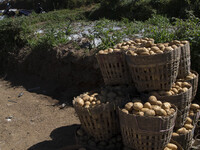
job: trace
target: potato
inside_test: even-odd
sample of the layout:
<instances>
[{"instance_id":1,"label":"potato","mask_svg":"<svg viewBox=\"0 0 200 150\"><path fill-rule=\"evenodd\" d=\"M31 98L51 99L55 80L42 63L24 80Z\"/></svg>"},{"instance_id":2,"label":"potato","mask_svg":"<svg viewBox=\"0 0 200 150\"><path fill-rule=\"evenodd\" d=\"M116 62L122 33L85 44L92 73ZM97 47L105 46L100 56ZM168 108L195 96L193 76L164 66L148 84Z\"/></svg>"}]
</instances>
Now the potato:
<instances>
[{"instance_id":1,"label":"potato","mask_svg":"<svg viewBox=\"0 0 200 150\"><path fill-rule=\"evenodd\" d=\"M134 51L130 50L126 53L129 55L133 55L131 56L137 55Z\"/></svg>"},{"instance_id":2,"label":"potato","mask_svg":"<svg viewBox=\"0 0 200 150\"><path fill-rule=\"evenodd\" d=\"M194 116L195 114L193 110L190 110L189 112L189 116Z\"/></svg>"},{"instance_id":3,"label":"potato","mask_svg":"<svg viewBox=\"0 0 200 150\"><path fill-rule=\"evenodd\" d=\"M140 111L144 112L150 110L149 108L142 108Z\"/></svg>"},{"instance_id":4,"label":"potato","mask_svg":"<svg viewBox=\"0 0 200 150\"><path fill-rule=\"evenodd\" d=\"M159 43L158 45L157 43L157 47L161 50L165 49L165 46L161 43Z\"/></svg>"},{"instance_id":5,"label":"potato","mask_svg":"<svg viewBox=\"0 0 200 150\"><path fill-rule=\"evenodd\" d=\"M159 51L155 51L156 54L162 54L164 52L160 50Z\"/></svg>"},{"instance_id":6,"label":"potato","mask_svg":"<svg viewBox=\"0 0 200 150\"><path fill-rule=\"evenodd\" d=\"M200 109L200 106L197 104L191 104L190 108L194 110Z\"/></svg>"},{"instance_id":7,"label":"potato","mask_svg":"<svg viewBox=\"0 0 200 150\"><path fill-rule=\"evenodd\" d=\"M153 110L149 110L144 112L144 116L155 116L155 111Z\"/></svg>"},{"instance_id":8,"label":"potato","mask_svg":"<svg viewBox=\"0 0 200 150\"><path fill-rule=\"evenodd\" d=\"M160 101L158 101L156 102L158 106L162 106L162 102Z\"/></svg>"},{"instance_id":9,"label":"potato","mask_svg":"<svg viewBox=\"0 0 200 150\"><path fill-rule=\"evenodd\" d=\"M133 102L130 102L125 105L125 109L129 111L132 111L133 107Z\"/></svg>"},{"instance_id":10,"label":"potato","mask_svg":"<svg viewBox=\"0 0 200 150\"><path fill-rule=\"evenodd\" d=\"M150 56L151 55L155 55L156 53L153 51L149 51Z\"/></svg>"},{"instance_id":11,"label":"potato","mask_svg":"<svg viewBox=\"0 0 200 150\"><path fill-rule=\"evenodd\" d=\"M195 79L194 78L193 76L188 76L184 79L189 80Z\"/></svg>"},{"instance_id":12,"label":"potato","mask_svg":"<svg viewBox=\"0 0 200 150\"><path fill-rule=\"evenodd\" d=\"M169 143L168 142L167 147L170 148L172 150L177 150L178 148L175 144Z\"/></svg>"},{"instance_id":13,"label":"potato","mask_svg":"<svg viewBox=\"0 0 200 150\"><path fill-rule=\"evenodd\" d=\"M117 52L115 53L121 52L121 49L113 49L113 52Z\"/></svg>"},{"instance_id":14,"label":"potato","mask_svg":"<svg viewBox=\"0 0 200 150\"><path fill-rule=\"evenodd\" d=\"M192 123L192 119L188 117L186 117L185 125L186 124L191 124Z\"/></svg>"},{"instance_id":15,"label":"potato","mask_svg":"<svg viewBox=\"0 0 200 150\"><path fill-rule=\"evenodd\" d=\"M175 49L179 48L175 45L170 46L174 49Z\"/></svg>"},{"instance_id":16,"label":"potato","mask_svg":"<svg viewBox=\"0 0 200 150\"><path fill-rule=\"evenodd\" d=\"M157 109L156 111L155 109L156 115L161 116L167 116L167 112L163 109Z\"/></svg>"},{"instance_id":17,"label":"potato","mask_svg":"<svg viewBox=\"0 0 200 150\"><path fill-rule=\"evenodd\" d=\"M184 126L187 130L191 130L195 127L191 124L185 124Z\"/></svg>"},{"instance_id":18,"label":"potato","mask_svg":"<svg viewBox=\"0 0 200 150\"><path fill-rule=\"evenodd\" d=\"M160 48L156 46L152 46L154 47L151 47L151 50L155 52L156 51L160 51Z\"/></svg>"},{"instance_id":19,"label":"potato","mask_svg":"<svg viewBox=\"0 0 200 150\"><path fill-rule=\"evenodd\" d=\"M146 102L143 107L146 108L152 109L150 108L152 108L150 103L148 102Z\"/></svg>"},{"instance_id":20,"label":"potato","mask_svg":"<svg viewBox=\"0 0 200 150\"><path fill-rule=\"evenodd\" d=\"M185 87L189 89L191 86L188 82L182 82L182 83L181 87Z\"/></svg>"},{"instance_id":21,"label":"potato","mask_svg":"<svg viewBox=\"0 0 200 150\"><path fill-rule=\"evenodd\" d=\"M102 54L107 54L103 51L105 50L101 50L97 53Z\"/></svg>"},{"instance_id":22,"label":"potato","mask_svg":"<svg viewBox=\"0 0 200 150\"><path fill-rule=\"evenodd\" d=\"M190 42L187 41L181 41L182 44L186 44Z\"/></svg>"},{"instance_id":23,"label":"potato","mask_svg":"<svg viewBox=\"0 0 200 150\"><path fill-rule=\"evenodd\" d=\"M178 92L179 91L175 88L170 89L175 93L173 94L177 94Z\"/></svg>"},{"instance_id":24,"label":"potato","mask_svg":"<svg viewBox=\"0 0 200 150\"><path fill-rule=\"evenodd\" d=\"M87 109L91 106L89 105L88 105L83 106Z\"/></svg>"},{"instance_id":25,"label":"potato","mask_svg":"<svg viewBox=\"0 0 200 150\"><path fill-rule=\"evenodd\" d=\"M164 102L161 107L164 109L170 109L171 108L171 104L168 102Z\"/></svg>"},{"instance_id":26,"label":"potato","mask_svg":"<svg viewBox=\"0 0 200 150\"><path fill-rule=\"evenodd\" d=\"M133 105L133 109L136 110L141 110L143 108L143 104L140 102L134 102Z\"/></svg>"},{"instance_id":27,"label":"potato","mask_svg":"<svg viewBox=\"0 0 200 150\"><path fill-rule=\"evenodd\" d=\"M142 111L135 113L140 116L144 116L144 112L140 112Z\"/></svg>"},{"instance_id":28,"label":"potato","mask_svg":"<svg viewBox=\"0 0 200 150\"><path fill-rule=\"evenodd\" d=\"M90 101L86 101L85 104L86 105L90 105L92 103Z\"/></svg>"},{"instance_id":29,"label":"potato","mask_svg":"<svg viewBox=\"0 0 200 150\"><path fill-rule=\"evenodd\" d=\"M108 50L109 53L112 53L113 51L112 47L111 49L110 47Z\"/></svg>"},{"instance_id":30,"label":"potato","mask_svg":"<svg viewBox=\"0 0 200 150\"><path fill-rule=\"evenodd\" d=\"M149 104L156 105L157 103L157 98L154 96L150 96L148 99L148 101L151 103Z\"/></svg>"},{"instance_id":31,"label":"potato","mask_svg":"<svg viewBox=\"0 0 200 150\"><path fill-rule=\"evenodd\" d=\"M85 101L88 101L90 98L90 96L88 95L84 95L82 99Z\"/></svg>"},{"instance_id":32,"label":"potato","mask_svg":"<svg viewBox=\"0 0 200 150\"><path fill-rule=\"evenodd\" d=\"M176 86L177 85L180 87L182 87L182 83L184 82L176 82Z\"/></svg>"},{"instance_id":33,"label":"potato","mask_svg":"<svg viewBox=\"0 0 200 150\"><path fill-rule=\"evenodd\" d=\"M152 109L155 111L161 109L161 107L157 105L152 105Z\"/></svg>"},{"instance_id":34,"label":"potato","mask_svg":"<svg viewBox=\"0 0 200 150\"><path fill-rule=\"evenodd\" d=\"M100 105L98 104L101 104L101 102L102 101L98 100L97 99L96 104Z\"/></svg>"},{"instance_id":35,"label":"potato","mask_svg":"<svg viewBox=\"0 0 200 150\"><path fill-rule=\"evenodd\" d=\"M129 114L129 111L125 109L122 109L122 113L123 112L127 114Z\"/></svg>"},{"instance_id":36,"label":"potato","mask_svg":"<svg viewBox=\"0 0 200 150\"><path fill-rule=\"evenodd\" d=\"M172 136L175 137L179 136L179 134L175 132L174 133L173 131Z\"/></svg>"},{"instance_id":37,"label":"potato","mask_svg":"<svg viewBox=\"0 0 200 150\"><path fill-rule=\"evenodd\" d=\"M83 99L82 99L79 97L78 96L75 100L75 103L80 106L84 106L84 102Z\"/></svg>"},{"instance_id":38,"label":"potato","mask_svg":"<svg viewBox=\"0 0 200 150\"><path fill-rule=\"evenodd\" d=\"M97 104L96 103L95 101L91 101L93 102L91 103L93 106Z\"/></svg>"},{"instance_id":39,"label":"potato","mask_svg":"<svg viewBox=\"0 0 200 150\"><path fill-rule=\"evenodd\" d=\"M171 47L165 47L164 51L167 52L175 50Z\"/></svg>"},{"instance_id":40,"label":"potato","mask_svg":"<svg viewBox=\"0 0 200 150\"><path fill-rule=\"evenodd\" d=\"M184 134L188 133L188 130L185 128L183 127L177 130L178 135L179 134Z\"/></svg>"}]
</instances>

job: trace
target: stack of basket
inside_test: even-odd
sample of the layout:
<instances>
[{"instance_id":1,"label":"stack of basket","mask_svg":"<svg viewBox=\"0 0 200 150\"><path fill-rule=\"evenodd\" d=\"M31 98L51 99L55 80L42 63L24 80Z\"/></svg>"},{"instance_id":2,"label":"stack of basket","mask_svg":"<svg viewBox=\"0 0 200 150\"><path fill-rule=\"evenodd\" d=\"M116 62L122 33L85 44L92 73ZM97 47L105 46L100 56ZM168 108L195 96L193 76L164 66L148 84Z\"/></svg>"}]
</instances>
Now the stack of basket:
<instances>
[{"instance_id":1,"label":"stack of basket","mask_svg":"<svg viewBox=\"0 0 200 150\"><path fill-rule=\"evenodd\" d=\"M168 43L161 43L155 44L153 39L148 38L144 38L117 44L113 49L111 48L99 51L96 57L100 67L105 84L107 86L96 92L84 93L74 99L73 103L76 111L81 122L83 130L97 142L100 141L107 141L113 137L121 133L123 142L124 145L130 148L140 150L146 149L147 150L162 150L169 142L171 138L173 130L176 130L184 126L187 117L190 109L191 103L196 94L198 82L198 73L190 70L190 47L188 41L179 41L175 40ZM132 97L140 97L144 103L147 99L147 96L155 97L159 102L149 104L153 107L156 104L166 113L162 114L156 112L158 111L153 108L148 108L157 113L152 116L145 112L141 113L142 108L134 112L132 111L128 113L122 111L122 107L128 102L133 101ZM165 109L165 103L169 103L176 110L172 113L167 112L171 109ZM139 95L134 95L134 91L135 87L139 93ZM181 142L174 137L175 141Z\"/></svg>"}]
</instances>

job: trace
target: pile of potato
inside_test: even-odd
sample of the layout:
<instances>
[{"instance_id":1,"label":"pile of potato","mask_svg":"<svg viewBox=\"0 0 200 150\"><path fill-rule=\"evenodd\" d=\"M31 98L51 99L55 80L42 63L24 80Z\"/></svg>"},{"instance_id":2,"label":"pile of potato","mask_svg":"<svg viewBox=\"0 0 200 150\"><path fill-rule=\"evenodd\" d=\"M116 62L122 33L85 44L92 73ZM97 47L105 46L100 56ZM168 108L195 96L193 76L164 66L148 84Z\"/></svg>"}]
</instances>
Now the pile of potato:
<instances>
[{"instance_id":1,"label":"pile of potato","mask_svg":"<svg viewBox=\"0 0 200 150\"><path fill-rule=\"evenodd\" d=\"M99 54L106 54L118 52L124 52L130 49L134 49L134 48L143 46L147 45L148 46L153 45L154 41L153 39L149 38L145 38L141 39L138 39L132 40L125 42L117 44L114 49L110 48L103 50L101 50L100 49Z\"/></svg>"},{"instance_id":2,"label":"pile of potato","mask_svg":"<svg viewBox=\"0 0 200 150\"><path fill-rule=\"evenodd\" d=\"M73 103L76 105L86 108L92 108L96 106L101 105L101 103L106 103L113 102L118 99L124 98L127 94L128 90L128 87L124 86L116 86L114 87L108 86L100 90L100 92L95 92L97 93L92 92L92 93L87 92L82 94L79 96L75 98L74 97Z\"/></svg>"},{"instance_id":3,"label":"pile of potato","mask_svg":"<svg viewBox=\"0 0 200 150\"><path fill-rule=\"evenodd\" d=\"M121 135L117 135L106 141L95 141L94 138L93 138L89 136L80 128L80 130L79 128L76 132L76 135L78 139L81 144L89 146L88 145L91 147L96 147L102 149L115 149L116 147L120 148L118 147L122 147L122 139Z\"/></svg>"},{"instance_id":4,"label":"pile of potato","mask_svg":"<svg viewBox=\"0 0 200 150\"><path fill-rule=\"evenodd\" d=\"M178 150L178 149L177 145L176 145L172 143L168 143L164 149L165 150Z\"/></svg>"},{"instance_id":5,"label":"pile of potato","mask_svg":"<svg viewBox=\"0 0 200 150\"><path fill-rule=\"evenodd\" d=\"M191 104L189 112L189 116L193 117L196 113L200 111L200 106L197 104Z\"/></svg>"},{"instance_id":6,"label":"pile of potato","mask_svg":"<svg viewBox=\"0 0 200 150\"><path fill-rule=\"evenodd\" d=\"M179 94L187 92L189 88L190 90L191 86L188 82L175 82L172 87L169 91L157 91L159 92L155 91L150 93L152 95L154 95L158 97L161 96L166 96L179 95Z\"/></svg>"},{"instance_id":7,"label":"pile of potato","mask_svg":"<svg viewBox=\"0 0 200 150\"><path fill-rule=\"evenodd\" d=\"M147 102L143 104L140 99L133 100L133 102L128 102L122 110L124 113L128 114L132 114L142 116L163 116L161 117L168 116L174 114L175 110L168 101L163 103L160 101L154 96L150 96L148 99L148 102Z\"/></svg>"},{"instance_id":8,"label":"pile of potato","mask_svg":"<svg viewBox=\"0 0 200 150\"><path fill-rule=\"evenodd\" d=\"M191 73L183 79L178 79L179 81L183 81L192 80L196 78L197 76L195 75L197 74Z\"/></svg>"},{"instance_id":9,"label":"pile of potato","mask_svg":"<svg viewBox=\"0 0 200 150\"><path fill-rule=\"evenodd\" d=\"M187 134L187 133L191 132L191 131L194 127L192 124L192 119L188 117L187 116L185 123L183 127L176 130L176 132L173 132L172 135L174 137L179 136L183 134Z\"/></svg>"},{"instance_id":10,"label":"pile of potato","mask_svg":"<svg viewBox=\"0 0 200 150\"><path fill-rule=\"evenodd\" d=\"M129 55L135 56L142 55L152 55L161 54L167 52L172 51L176 49L181 46L183 46L189 41L182 41L174 40L174 41L167 43L150 44L146 45L148 44L144 45L145 44L138 46L140 47L134 47L134 49L130 49L127 53Z\"/></svg>"}]
</instances>

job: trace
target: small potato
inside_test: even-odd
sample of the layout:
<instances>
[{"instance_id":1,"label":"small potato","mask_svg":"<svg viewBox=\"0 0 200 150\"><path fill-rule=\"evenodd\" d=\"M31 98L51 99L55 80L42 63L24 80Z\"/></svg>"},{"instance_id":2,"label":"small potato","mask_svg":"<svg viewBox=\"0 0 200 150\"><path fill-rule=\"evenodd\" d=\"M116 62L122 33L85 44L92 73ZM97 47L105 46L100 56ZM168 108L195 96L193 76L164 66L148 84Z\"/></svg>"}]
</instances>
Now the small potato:
<instances>
[{"instance_id":1,"label":"small potato","mask_svg":"<svg viewBox=\"0 0 200 150\"><path fill-rule=\"evenodd\" d=\"M94 99L94 97L90 97L89 100L91 103Z\"/></svg>"},{"instance_id":2,"label":"small potato","mask_svg":"<svg viewBox=\"0 0 200 150\"><path fill-rule=\"evenodd\" d=\"M148 108L151 109L152 108L150 102L147 102L144 104L144 108Z\"/></svg>"},{"instance_id":3,"label":"small potato","mask_svg":"<svg viewBox=\"0 0 200 150\"><path fill-rule=\"evenodd\" d=\"M97 53L101 54L105 54L107 53L103 51L105 50L101 50Z\"/></svg>"},{"instance_id":4,"label":"small potato","mask_svg":"<svg viewBox=\"0 0 200 150\"><path fill-rule=\"evenodd\" d=\"M174 133L173 131L172 136L175 137L179 136L179 134L175 132Z\"/></svg>"},{"instance_id":5,"label":"small potato","mask_svg":"<svg viewBox=\"0 0 200 150\"><path fill-rule=\"evenodd\" d=\"M170 109L171 108L171 104L168 102L164 102L161 107L164 109Z\"/></svg>"},{"instance_id":6,"label":"small potato","mask_svg":"<svg viewBox=\"0 0 200 150\"><path fill-rule=\"evenodd\" d=\"M154 96L150 96L148 99L148 101L151 103L149 104L156 105L157 103L157 98Z\"/></svg>"},{"instance_id":7,"label":"small potato","mask_svg":"<svg viewBox=\"0 0 200 150\"><path fill-rule=\"evenodd\" d=\"M122 109L122 113L123 112L127 114L129 114L129 111L125 109Z\"/></svg>"},{"instance_id":8,"label":"small potato","mask_svg":"<svg viewBox=\"0 0 200 150\"><path fill-rule=\"evenodd\" d=\"M154 52L157 54L162 54L164 52L161 50L157 51Z\"/></svg>"},{"instance_id":9,"label":"small potato","mask_svg":"<svg viewBox=\"0 0 200 150\"><path fill-rule=\"evenodd\" d=\"M188 76L184 79L189 80L195 79L194 78L193 76Z\"/></svg>"},{"instance_id":10,"label":"small potato","mask_svg":"<svg viewBox=\"0 0 200 150\"><path fill-rule=\"evenodd\" d=\"M143 104L140 102L134 102L133 104L133 108L134 110L138 110L138 111L142 109L143 108Z\"/></svg>"},{"instance_id":11,"label":"small potato","mask_svg":"<svg viewBox=\"0 0 200 150\"><path fill-rule=\"evenodd\" d=\"M186 41L181 41L182 44L186 44L189 43L189 42L185 40Z\"/></svg>"},{"instance_id":12,"label":"small potato","mask_svg":"<svg viewBox=\"0 0 200 150\"><path fill-rule=\"evenodd\" d=\"M88 109L90 106L91 105L85 105L84 108Z\"/></svg>"},{"instance_id":13,"label":"small potato","mask_svg":"<svg viewBox=\"0 0 200 150\"><path fill-rule=\"evenodd\" d=\"M200 106L197 104L191 104L190 108L194 110L200 109Z\"/></svg>"},{"instance_id":14,"label":"small potato","mask_svg":"<svg viewBox=\"0 0 200 150\"><path fill-rule=\"evenodd\" d=\"M178 135L179 134L184 134L188 133L188 130L185 128L183 127L177 130Z\"/></svg>"},{"instance_id":15,"label":"small potato","mask_svg":"<svg viewBox=\"0 0 200 150\"><path fill-rule=\"evenodd\" d=\"M185 87L189 89L191 86L188 82L182 82L182 83L181 87L184 88Z\"/></svg>"},{"instance_id":16,"label":"small potato","mask_svg":"<svg viewBox=\"0 0 200 150\"><path fill-rule=\"evenodd\" d=\"M172 150L178 150L178 148L175 144L169 143L168 142L167 147L170 148Z\"/></svg>"},{"instance_id":17,"label":"small potato","mask_svg":"<svg viewBox=\"0 0 200 150\"><path fill-rule=\"evenodd\" d=\"M133 107L133 102L130 102L125 105L125 109L129 111L132 111Z\"/></svg>"},{"instance_id":18,"label":"small potato","mask_svg":"<svg viewBox=\"0 0 200 150\"><path fill-rule=\"evenodd\" d=\"M150 56L151 55L155 55L156 53L153 51L149 51Z\"/></svg>"},{"instance_id":19,"label":"small potato","mask_svg":"<svg viewBox=\"0 0 200 150\"><path fill-rule=\"evenodd\" d=\"M177 94L178 92L179 91L175 88L170 89L175 93L173 94Z\"/></svg>"},{"instance_id":20,"label":"small potato","mask_svg":"<svg viewBox=\"0 0 200 150\"><path fill-rule=\"evenodd\" d=\"M140 116L144 116L144 112L140 111L140 112L135 113Z\"/></svg>"},{"instance_id":21,"label":"small potato","mask_svg":"<svg viewBox=\"0 0 200 150\"><path fill-rule=\"evenodd\" d=\"M152 105L152 109L155 111L161 109L161 107L157 105Z\"/></svg>"},{"instance_id":22,"label":"small potato","mask_svg":"<svg viewBox=\"0 0 200 150\"><path fill-rule=\"evenodd\" d=\"M149 108L142 108L140 111L144 112L150 110Z\"/></svg>"},{"instance_id":23,"label":"small potato","mask_svg":"<svg viewBox=\"0 0 200 150\"><path fill-rule=\"evenodd\" d=\"M84 95L83 98L84 101L88 101L90 98L90 96L88 95Z\"/></svg>"},{"instance_id":24,"label":"small potato","mask_svg":"<svg viewBox=\"0 0 200 150\"><path fill-rule=\"evenodd\" d=\"M113 49L113 52L117 53L122 51L120 50L122 49Z\"/></svg>"},{"instance_id":25,"label":"small potato","mask_svg":"<svg viewBox=\"0 0 200 150\"><path fill-rule=\"evenodd\" d=\"M84 102L83 99L82 99L79 97L75 99L76 104L78 104L80 106L84 106Z\"/></svg>"},{"instance_id":26,"label":"small potato","mask_svg":"<svg viewBox=\"0 0 200 150\"><path fill-rule=\"evenodd\" d=\"M191 124L192 123L192 119L190 117L186 117L185 125L186 124Z\"/></svg>"},{"instance_id":27,"label":"small potato","mask_svg":"<svg viewBox=\"0 0 200 150\"><path fill-rule=\"evenodd\" d=\"M162 102L160 101L158 101L156 102L158 106L162 106Z\"/></svg>"},{"instance_id":28,"label":"small potato","mask_svg":"<svg viewBox=\"0 0 200 150\"><path fill-rule=\"evenodd\" d=\"M195 127L193 125L189 124L185 124L184 126L187 130L191 130Z\"/></svg>"},{"instance_id":29,"label":"small potato","mask_svg":"<svg viewBox=\"0 0 200 150\"><path fill-rule=\"evenodd\" d=\"M86 105L90 105L92 103L90 101L86 101L85 104Z\"/></svg>"},{"instance_id":30,"label":"small potato","mask_svg":"<svg viewBox=\"0 0 200 150\"><path fill-rule=\"evenodd\" d=\"M144 116L155 116L155 114L156 114L154 110L149 110L144 112Z\"/></svg>"},{"instance_id":31,"label":"small potato","mask_svg":"<svg viewBox=\"0 0 200 150\"><path fill-rule=\"evenodd\" d=\"M170 46L174 49L175 49L179 48L175 45Z\"/></svg>"},{"instance_id":32,"label":"small potato","mask_svg":"<svg viewBox=\"0 0 200 150\"><path fill-rule=\"evenodd\" d=\"M171 47L165 47L164 51L167 52L175 50Z\"/></svg>"},{"instance_id":33,"label":"small potato","mask_svg":"<svg viewBox=\"0 0 200 150\"><path fill-rule=\"evenodd\" d=\"M182 83L184 82L176 82L176 86L177 85L180 87L182 87Z\"/></svg>"},{"instance_id":34,"label":"small potato","mask_svg":"<svg viewBox=\"0 0 200 150\"><path fill-rule=\"evenodd\" d=\"M113 51L112 47L111 49L110 47L108 50L109 53L112 53Z\"/></svg>"},{"instance_id":35,"label":"small potato","mask_svg":"<svg viewBox=\"0 0 200 150\"><path fill-rule=\"evenodd\" d=\"M156 115L161 116L167 116L167 112L163 109L157 109L159 110L155 110L156 114Z\"/></svg>"},{"instance_id":36,"label":"small potato","mask_svg":"<svg viewBox=\"0 0 200 150\"><path fill-rule=\"evenodd\" d=\"M95 101L91 101L93 102L91 103L93 106L97 104L96 103Z\"/></svg>"},{"instance_id":37,"label":"small potato","mask_svg":"<svg viewBox=\"0 0 200 150\"><path fill-rule=\"evenodd\" d=\"M156 46L152 46L154 47L151 47L151 50L155 52L156 51L160 51L160 48Z\"/></svg>"},{"instance_id":38,"label":"small potato","mask_svg":"<svg viewBox=\"0 0 200 150\"><path fill-rule=\"evenodd\" d=\"M100 105L98 104L101 104L101 102L102 101L98 100L97 99L96 104Z\"/></svg>"}]
</instances>

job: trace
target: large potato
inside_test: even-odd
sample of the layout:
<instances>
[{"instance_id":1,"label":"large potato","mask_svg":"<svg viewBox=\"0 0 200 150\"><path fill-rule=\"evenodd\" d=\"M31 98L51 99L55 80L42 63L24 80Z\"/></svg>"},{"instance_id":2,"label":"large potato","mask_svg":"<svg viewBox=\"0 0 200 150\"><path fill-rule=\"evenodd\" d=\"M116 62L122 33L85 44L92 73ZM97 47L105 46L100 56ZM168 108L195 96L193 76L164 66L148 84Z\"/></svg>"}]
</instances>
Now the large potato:
<instances>
[{"instance_id":1,"label":"large potato","mask_svg":"<svg viewBox=\"0 0 200 150\"><path fill-rule=\"evenodd\" d=\"M191 107L190 108L195 110L200 109L200 106L197 104L191 104Z\"/></svg>"},{"instance_id":2,"label":"large potato","mask_svg":"<svg viewBox=\"0 0 200 150\"><path fill-rule=\"evenodd\" d=\"M155 111L153 110L147 110L149 111L145 111L144 114L146 116L155 116Z\"/></svg>"},{"instance_id":3,"label":"large potato","mask_svg":"<svg viewBox=\"0 0 200 150\"><path fill-rule=\"evenodd\" d=\"M75 100L76 104L80 106L84 106L84 102L83 99L82 99L79 97L78 96Z\"/></svg>"},{"instance_id":4,"label":"large potato","mask_svg":"<svg viewBox=\"0 0 200 150\"><path fill-rule=\"evenodd\" d=\"M187 130L191 130L195 127L191 124L185 124L184 126Z\"/></svg>"},{"instance_id":5,"label":"large potato","mask_svg":"<svg viewBox=\"0 0 200 150\"><path fill-rule=\"evenodd\" d=\"M154 96L150 96L148 100L150 103L150 104L155 105L157 104L157 98Z\"/></svg>"},{"instance_id":6,"label":"large potato","mask_svg":"<svg viewBox=\"0 0 200 150\"><path fill-rule=\"evenodd\" d=\"M188 117L187 116L185 123L186 124L191 124L192 123L192 119Z\"/></svg>"},{"instance_id":7,"label":"large potato","mask_svg":"<svg viewBox=\"0 0 200 150\"><path fill-rule=\"evenodd\" d=\"M133 104L133 108L134 110L138 110L138 111L142 109L143 108L143 104L140 102L134 102Z\"/></svg>"},{"instance_id":8,"label":"large potato","mask_svg":"<svg viewBox=\"0 0 200 150\"><path fill-rule=\"evenodd\" d=\"M163 109L157 109L156 111L155 109L156 115L161 116L167 116L167 112Z\"/></svg>"},{"instance_id":9,"label":"large potato","mask_svg":"<svg viewBox=\"0 0 200 150\"><path fill-rule=\"evenodd\" d=\"M130 102L125 105L125 109L129 111L132 111L133 107L133 102Z\"/></svg>"},{"instance_id":10,"label":"large potato","mask_svg":"<svg viewBox=\"0 0 200 150\"><path fill-rule=\"evenodd\" d=\"M178 148L175 144L169 143L168 142L167 147L170 148L172 150L177 150Z\"/></svg>"},{"instance_id":11,"label":"large potato","mask_svg":"<svg viewBox=\"0 0 200 150\"><path fill-rule=\"evenodd\" d=\"M164 102L161 107L164 109L170 109L171 108L171 104L168 102Z\"/></svg>"},{"instance_id":12,"label":"large potato","mask_svg":"<svg viewBox=\"0 0 200 150\"><path fill-rule=\"evenodd\" d=\"M148 102L147 101L144 105L144 108L148 108L151 109L152 107L150 103Z\"/></svg>"},{"instance_id":13,"label":"large potato","mask_svg":"<svg viewBox=\"0 0 200 150\"><path fill-rule=\"evenodd\" d=\"M188 132L189 131L185 128L183 127L177 130L178 135L179 134L187 134Z\"/></svg>"}]
</instances>

